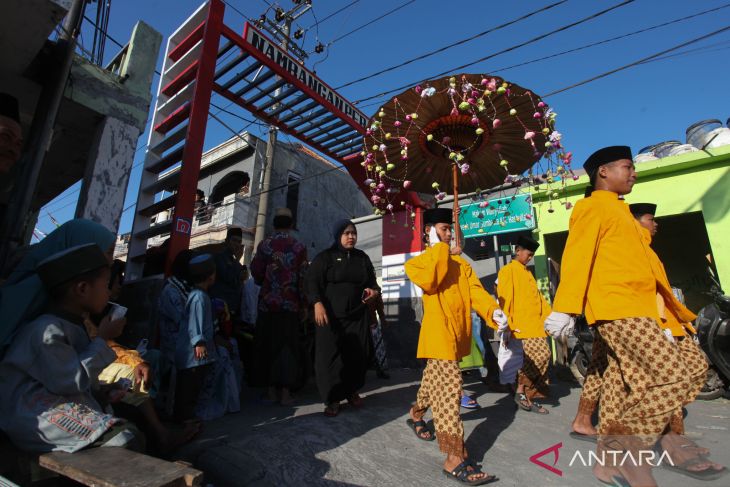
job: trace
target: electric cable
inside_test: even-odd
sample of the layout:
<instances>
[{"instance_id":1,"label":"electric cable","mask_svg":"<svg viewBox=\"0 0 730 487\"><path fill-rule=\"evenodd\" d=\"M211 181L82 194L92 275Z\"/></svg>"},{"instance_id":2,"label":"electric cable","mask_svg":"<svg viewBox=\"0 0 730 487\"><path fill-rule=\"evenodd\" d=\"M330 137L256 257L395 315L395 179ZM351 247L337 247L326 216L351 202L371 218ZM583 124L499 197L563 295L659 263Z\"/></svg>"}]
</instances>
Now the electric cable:
<instances>
[{"instance_id":1,"label":"electric cable","mask_svg":"<svg viewBox=\"0 0 730 487\"><path fill-rule=\"evenodd\" d=\"M450 49L464 44L527 19L533 16L556 7L568 1L569 0L562 0L533 11L509 21L488 29L464 39L457 41L437 49L410 59L404 62L391 66L336 87L337 90L372 78L408 65L446 51Z\"/></svg>"},{"instance_id":2,"label":"electric cable","mask_svg":"<svg viewBox=\"0 0 730 487\"><path fill-rule=\"evenodd\" d=\"M518 44L512 46L473 61L421 79L384 92L357 100L356 103L382 97L389 94L398 92L413 86L424 80L437 78L455 72L505 53L510 52L553 35L567 30L602 16L606 14L635 2L637 0L626 0L576 21L562 26Z\"/></svg>"}]
</instances>

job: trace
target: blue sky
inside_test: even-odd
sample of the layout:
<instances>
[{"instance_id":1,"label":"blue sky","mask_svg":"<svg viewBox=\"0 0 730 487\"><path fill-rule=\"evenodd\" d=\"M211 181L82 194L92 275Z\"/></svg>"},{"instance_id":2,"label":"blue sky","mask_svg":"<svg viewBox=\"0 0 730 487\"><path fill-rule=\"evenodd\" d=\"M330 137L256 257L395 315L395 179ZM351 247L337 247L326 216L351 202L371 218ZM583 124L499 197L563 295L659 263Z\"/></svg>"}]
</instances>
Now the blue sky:
<instances>
[{"instance_id":1,"label":"blue sky","mask_svg":"<svg viewBox=\"0 0 730 487\"><path fill-rule=\"evenodd\" d=\"M553 96L545 100L558 112L557 129L564 134L564 143L578 165L596 148L614 144L628 144L635 150L651 144L674 139L684 142L686 126L703 119L716 118L725 121L730 115L730 65L727 61L730 47L730 30L676 52L682 54L643 64ZM730 4L726 1L637 0L592 20L456 72L493 73L526 87L541 95L555 91L730 25ZM496 2L444 2L440 0L415 0L388 16L329 45L323 54L313 53L305 65L316 70L321 79L335 87L440 48L546 6L559 0ZM338 91L352 102L432 76L498 52L623 2L619 0L571 0L511 26ZM312 51L318 38L324 45L408 1L406 0L361 0L315 27L315 17L321 20L353 0L313 0L314 14L307 13L294 24L306 29L305 50ZM108 33L124 44L137 20L143 20L162 33L164 38L157 69L161 66L166 37L202 3L198 0L128 0L113 2ZM729 8L592 48L511 69L504 68L725 5ZM73 218L79 183L48 204L41 214L37 228L46 233L54 229L50 216L61 222ZM130 231L147 135L146 131L140 138L119 232ZM269 8L270 0L225 0L250 18L257 18ZM211 118L208 125L206 148L216 145L233 134ZM246 20L232 8L226 7L225 23L240 33ZM248 124L232 116L220 113L219 118L236 130ZM370 116L378 109L377 100L362 102L361 109ZM105 50L110 59L118 50L110 41ZM83 37L90 43L92 32L87 24ZM285 10L294 4L289 0L278 1ZM247 118L251 116L240 108L230 107ZM264 128L252 125L249 129L256 134ZM229 102L219 99L215 103L223 107ZM89 17L93 18L95 5L89 7Z\"/></svg>"}]
</instances>

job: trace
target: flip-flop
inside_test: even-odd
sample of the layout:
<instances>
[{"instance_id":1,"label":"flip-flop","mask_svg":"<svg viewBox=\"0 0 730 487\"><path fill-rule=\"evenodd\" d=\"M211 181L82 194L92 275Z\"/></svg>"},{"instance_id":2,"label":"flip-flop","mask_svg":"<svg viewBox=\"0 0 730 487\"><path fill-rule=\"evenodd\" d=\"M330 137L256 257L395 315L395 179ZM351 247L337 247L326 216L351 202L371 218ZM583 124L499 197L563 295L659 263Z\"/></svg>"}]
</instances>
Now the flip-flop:
<instances>
[{"instance_id":1,"label":"flip-flop","mask_svg":"<svg viewBox=\"0 0 730 487\"><path fill-rule=\"evenodd\" d=\"M610 481L602 480L604 479L597 478L598 481L605 485L613 487L631 487L630 483L623 477L619 475L613 475Z\"/></svg>"},{"instance_id":2,"label":"flip-flop","mask_svg":"<svg viewBox=\"0 0 730 487\"><path fill-rule=\"evenodd\" d=\"M339 403L333 403L331 404L326 406L325 410L324 411L324 415L327 417L335 417L340 413L340 409L341 407Z\"/></svg>"},{"instance_id":3,"label":"flip-flop","mask_svg":"<svg viewBox=\"0 0 730 487\"><path fill-rule=\"evenodd\" d=\"M423 441L433 441L435 438L435 433L428 429L426 423L422 420L414 421L409 418L406 422L408 426L412 429L415 434L417 438ZM420 435L426 430L430 434L427 438ZM418 428L424 428L418 433Z\"/></svg>"},{"instance_id":4,"label":"flip-flop","mask_svg":"<svg viewBox=\"0 0 730 487\"><path fill-rule=\"evenodd\" d=\"M514 399L519 408L525 411L531 411L532 408L529 406L525 406L522 402L522 401L527 402L527 398L525 394L523 393L516 393L514 397Z\"/></svg>"},{"instance_id":5,"label":"flip-flop","mask_svg":"<svg viewBox=\"0 0 730 487\"><path fill-rule=\"evenodd\" d=\"M592 435L579 433L577 432L572 431L568 434L572 438L580 441L584 441L593 443L597 443L597 435Z\"/></svg>"},{"instance_id":6,"label":"flip-flop","mask_svg":"<svg viewBox=\"0 0 730 487\"><path fill-rule=\"evenodd\" d=\"M536 401L532 401L532 404L529 410L531 412L541 415L548 415L549 411L540 403ZM542 408L542 412L540 411Z\"/></svg>"},{"instance_id":7,"label":"flip-flop","mask_svg":"<svg viewBox=\"0 0 730 487\"><path fill-rule=\"evenodd\" d=\"M448 478L464 485L476 486L483 485L494 482L498 480L496 476L487 474L482 478L469 481L468 476L482 473L482 470L472 462L466 459L450 472L444 469L442 471ZM469 471L469 467L471 467L472 471Z\"/></svg>"},{"instance_id":8,"label":"flip-flop","mask_svg":"<svg viewBox=\"0 0 730 487\"><path fill-rule=\"evenodd\" d=\"M715 480L727 474L729 470L723 466L722 470L717 470L710 465L706 469L697 471L693 470L688 470L688 467L702 463L708 463L707 459L700 456L690 459L677 465L673 465L663 462L662 463L662 467L676 473L700 480L707 481Z\"/></svg>"},{"instance_id":9,"label":"flip-flop","mask_svg":"<svg viewBox=\"0 0 730 487\"><path fill-rule=\"evenodd\" d=\"M462 395L461 400L460 406L463 408L468 409L476 409L480 407L477 401L472 398L471 397L466 395Z\"/></svg>"}]
</instances>

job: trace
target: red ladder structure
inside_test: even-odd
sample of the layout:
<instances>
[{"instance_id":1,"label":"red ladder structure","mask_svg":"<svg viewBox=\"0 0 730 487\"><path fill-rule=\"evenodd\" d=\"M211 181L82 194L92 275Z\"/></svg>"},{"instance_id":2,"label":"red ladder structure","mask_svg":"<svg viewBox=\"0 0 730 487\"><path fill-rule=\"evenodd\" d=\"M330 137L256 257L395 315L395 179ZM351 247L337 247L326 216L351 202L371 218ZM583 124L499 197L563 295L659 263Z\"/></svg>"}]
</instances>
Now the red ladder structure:
<instances>
[{"instance_id":1,"label":"red ladder structure","mask_svg":"<svg viewBox=\"0 0 730 487\"><path fill-rule=\"evenodd\" d=\"M167 269L179 251L188 248L192 229L195 195L200 174L201 159L212 93L217 93L261 119L344 165L359 185L365 178L360 162L359 153L368 118L284 50L247 22L241 36L224 24L224 3L220 0L209 0L181 25L168 40L149 137L128 254L128 273L131 278L141 278L148 238L170 233L167 261ZM151 217L172 208L172 218L150 225ZM161 180L160 174L180 164L179 171ZM157 194L175 190L176 194L156 201Z\"/></svg>"}]
</instances>

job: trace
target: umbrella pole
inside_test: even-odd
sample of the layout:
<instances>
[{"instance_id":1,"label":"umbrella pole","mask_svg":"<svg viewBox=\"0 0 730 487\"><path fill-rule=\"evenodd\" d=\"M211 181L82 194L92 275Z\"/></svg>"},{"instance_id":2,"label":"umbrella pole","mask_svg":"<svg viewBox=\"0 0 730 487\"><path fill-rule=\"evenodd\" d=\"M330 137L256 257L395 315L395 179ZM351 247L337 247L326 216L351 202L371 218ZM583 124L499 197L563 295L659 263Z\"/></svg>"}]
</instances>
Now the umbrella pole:
<instances>
[{"instance_id":1,"label":"umbrella pole","mask_svg":"<svg viewBox=\"0 0 730 487\"><path fill-rule=\"evenodd\" d=\"M461 235L462 233L460 228L459 217L458 188L458 174L459 170L457 164L452 164L453 188L453 193L454 197L453 204L453 210L454 232L457 247L461 247Z\"/></svg>"}]
</instances>

